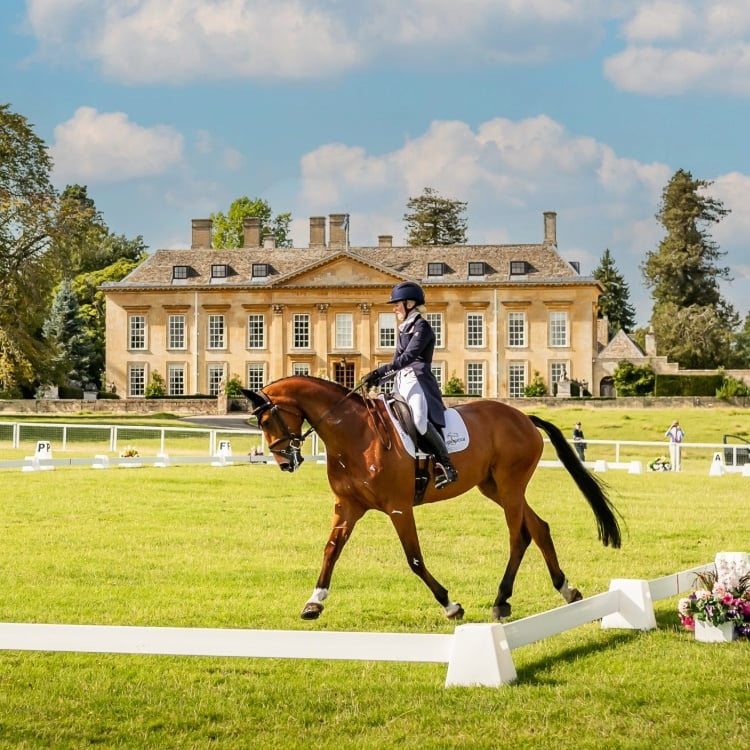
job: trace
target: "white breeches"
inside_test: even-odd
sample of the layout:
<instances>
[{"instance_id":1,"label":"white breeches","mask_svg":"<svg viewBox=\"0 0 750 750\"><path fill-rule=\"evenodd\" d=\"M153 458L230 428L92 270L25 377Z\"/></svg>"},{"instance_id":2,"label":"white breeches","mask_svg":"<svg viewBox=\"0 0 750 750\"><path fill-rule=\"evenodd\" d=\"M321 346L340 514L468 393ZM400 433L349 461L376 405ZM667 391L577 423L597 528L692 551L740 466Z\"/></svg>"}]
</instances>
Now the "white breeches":
<instances>
[{"instance_id":1,"label":"white breeches","mask_svg":"<svg viewBox=\"0 0 750 750\"><path fill-rule=\"evenodd\" d=\"M425 434L428 422L428 413L427 402L423 391L418 381L411 368L407 367L396 374L394 387L396 391L406 400L411 410L417 431L421 434Z\"/></svg>"}]
</instances>

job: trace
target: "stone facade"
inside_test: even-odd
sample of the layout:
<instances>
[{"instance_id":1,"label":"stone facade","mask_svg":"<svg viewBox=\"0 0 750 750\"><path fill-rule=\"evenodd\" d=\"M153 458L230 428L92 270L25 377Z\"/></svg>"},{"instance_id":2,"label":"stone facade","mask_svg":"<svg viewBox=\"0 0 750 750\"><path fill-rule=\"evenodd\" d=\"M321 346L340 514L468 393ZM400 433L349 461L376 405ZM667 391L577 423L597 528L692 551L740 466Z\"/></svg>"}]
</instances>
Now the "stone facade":
<instances>
[{"instance_id":1,"label":"stone facade","mask_svg":"<svg viewBox=\"0 0 750 750\"><path fill-rule=\"evenodd\" d=\"M369 370L390 360L394 350L395 319L388 301L392 286L404 280L417 281L425 290L428 314L439 336L433 363L441 385L456 376L470 394L491 398L516 396L538 371L550 388L563 371L569 378L596 385L594 364L598 349L597 303L603 287L592 277L584 277L557 252L556 214L544 213L543 241L536 244L393 247L391 235L380 235L372 247L350 247L343 214L330 214L326 241L326 217L311 217L308 248L277 248L270 237L261 238L258 220L246 220L243 248L223 250L210 248L210 220L194 220L191 249L157 251L122 281L103 285L107 306L106 381L123 398L141 398L145 384L158 372L166 381L170 395L215 394L227 378L237 375L244 387L255 387L295 372L330 378L351 387Z\"/></svg>"}]
</instances>

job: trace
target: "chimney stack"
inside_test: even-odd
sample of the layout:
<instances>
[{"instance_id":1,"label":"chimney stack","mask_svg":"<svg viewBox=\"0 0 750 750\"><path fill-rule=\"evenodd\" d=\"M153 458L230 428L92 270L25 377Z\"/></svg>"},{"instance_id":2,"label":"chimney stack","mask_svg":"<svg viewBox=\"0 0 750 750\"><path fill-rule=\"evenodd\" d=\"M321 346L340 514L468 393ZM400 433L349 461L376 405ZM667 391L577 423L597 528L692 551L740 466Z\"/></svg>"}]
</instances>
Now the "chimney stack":
<instances>
[{"instance_id":1,"label":"chimney stack","mask_svg":"<svg viewBox=\"0 0 750 750\"><path fill-rule=\"evenodd\" d=\"M192 236L191 249L211 249L212 219L192 219Z\"/></svg>"},{"instance_id":2,"label":"chimney stack","mask_svg":"<svg viewBox=\"0 0 750 750\"><path fill-rule=\"evenodd\" d=\"M324 216L315 216L310 218L310 248L324 248L326 244L326 220Z\"/></svg>"},{"instance_id":3,"label":"chimney stack","mask_svg":"<svg viewBox=\"0 0 750 750\"><path fill-rule=\"evenodd\" d=\"M392 235L378 235L378 247L383 248L392 247L393 243L393 239Z\"/></svg>"},{"instance_id":4,"label":"chimney stack","mask_svg":"<svg viewBox=\"0 0 750 750\"><path fill-rule=\"evenodd\" d=\"M343 249L346 245L346 236L347 232L344 223L347 215L343 213L329 214L329 248L334 249Z\"/></svg>"},{"instance_id":5,"label":"chimney stack","mask_svg":"<svg viewBox=\"0 0 750 750\"><path fill-rule=\"evenodd\" d=\"M556 230L556 212L548 211L544 213L544 244L547 245L549 244L557 246Z\"/></svg>"},{"instance_id":6,"label":"chimney stack","mask_svg":"<svg viewBox=\"0 0 750 750\"><path fill-rule=\"evenodd\" d=\"M242 226L243 230L243 247L248 248L257 248L261 246L261 221L260 217L244 217Z\"/></svg>"},{"instance_id":7,"label":"chimney stack","mask_svg":"<svg viewBox=\"0 0 750 750\"><path fill-rule=\"evenodd\" d=\"M276 246L276 240L275 235L271 232L269 232L264 235L263 240L263 249L274 249Z\"/></svg>"}]
</instances>

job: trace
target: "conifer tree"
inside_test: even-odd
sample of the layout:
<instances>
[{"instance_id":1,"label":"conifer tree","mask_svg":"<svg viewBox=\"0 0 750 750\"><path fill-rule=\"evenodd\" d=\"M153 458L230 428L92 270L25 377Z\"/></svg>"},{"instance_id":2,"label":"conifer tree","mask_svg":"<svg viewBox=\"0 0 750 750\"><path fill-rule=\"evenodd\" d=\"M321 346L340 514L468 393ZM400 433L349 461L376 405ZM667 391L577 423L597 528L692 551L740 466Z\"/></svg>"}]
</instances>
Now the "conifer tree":
<instances>
[{"instance_id":1,"label":"conifer tree","mask_svg":"<svg viewBox=\"0 0 750 750\"><path fill-rule=\"evenodd\" d=\"M71 283L68 279L63 279L42 329L43 336L52 347L55 353L50 363L56 385L73 385L84 386L96 384L96 373L91 372L95 352L91 336L80 313L80 308Z\"/></svg>"},{"instance_id":2,"label":"conifer tree","mask_svg":"<svg viewBox=\"0 0 750 750\"><path fill-rule=\"evenodd\" d=\"M441 197L435 189L425 187L421 196L409 199L406 212L403 217L406 224L407 236L407 243L412 246L466 244L467 221L464 216L468 203Z\"/></svg>"},{"instance_id":3,"label":"conifer tree","mask_svg":"<svg viewBox=\"0 0 750 750\"><path fill-rule=\"evenodd\" d=\"M733 307L723 298L719 284L720 280L730 280L729 269L716 264L724 254L710 236L708 226L718 222L729 213L720 201L708 195L707 190L712 183L693 178L690 172L678 170L663 191L661 203L656 217L667 232L657 250L648 252L641 268L646 286L651 289L654 302L651 320L659 352L684 367L709 368L729 365L732 358L733 329L740 323Z\"/></svg>"},{"instance_id":4,"label":"conifer tree","mask_svg":"<svg viewBox=\"0 0 750 750\"><path fill-rule=\"evenodd\" d=\"M605 249L598 267L594 270L593 275L605 288L605 292L599 297L599 317L607 316L608 320L610 338L621 329L628 333L632 331L635 324L635 310L629 301L629 287L616 265L609 249Z\"/></svg>"}]
</instances>

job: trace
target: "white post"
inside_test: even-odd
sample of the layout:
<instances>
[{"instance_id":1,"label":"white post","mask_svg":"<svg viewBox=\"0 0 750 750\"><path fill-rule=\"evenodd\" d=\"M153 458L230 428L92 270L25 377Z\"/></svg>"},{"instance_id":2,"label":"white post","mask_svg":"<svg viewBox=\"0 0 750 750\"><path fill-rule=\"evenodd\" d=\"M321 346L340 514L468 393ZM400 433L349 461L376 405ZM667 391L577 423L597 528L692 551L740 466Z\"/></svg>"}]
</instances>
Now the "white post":
<instances>
[{"instance_id":1,"label":"white post","mask_svg":"<svg viewBox=\"0 0 750 750\"><path fill-rule=\"evenodd\" d=\"M644 580L624 579L612 579L609 590L619 592L619 604L618 611L604 616L601 622L602 629L618 628L627 629L652 630L656 628L656 623L652 599L648 582Z\"/></svg>"},{"instance_id":2,"label":"white post","mask_svg":"<svg viewBox=\"0 0 750 750\"><path fill-rule=\"evenodd\" d=\"M491 624L477 623L456 626L454 638L449 660L445 686L474 686L497 687L515 681L517 675L512 658L511 650L502 624L498 623Z\"/></svg>"}]
</instances>

